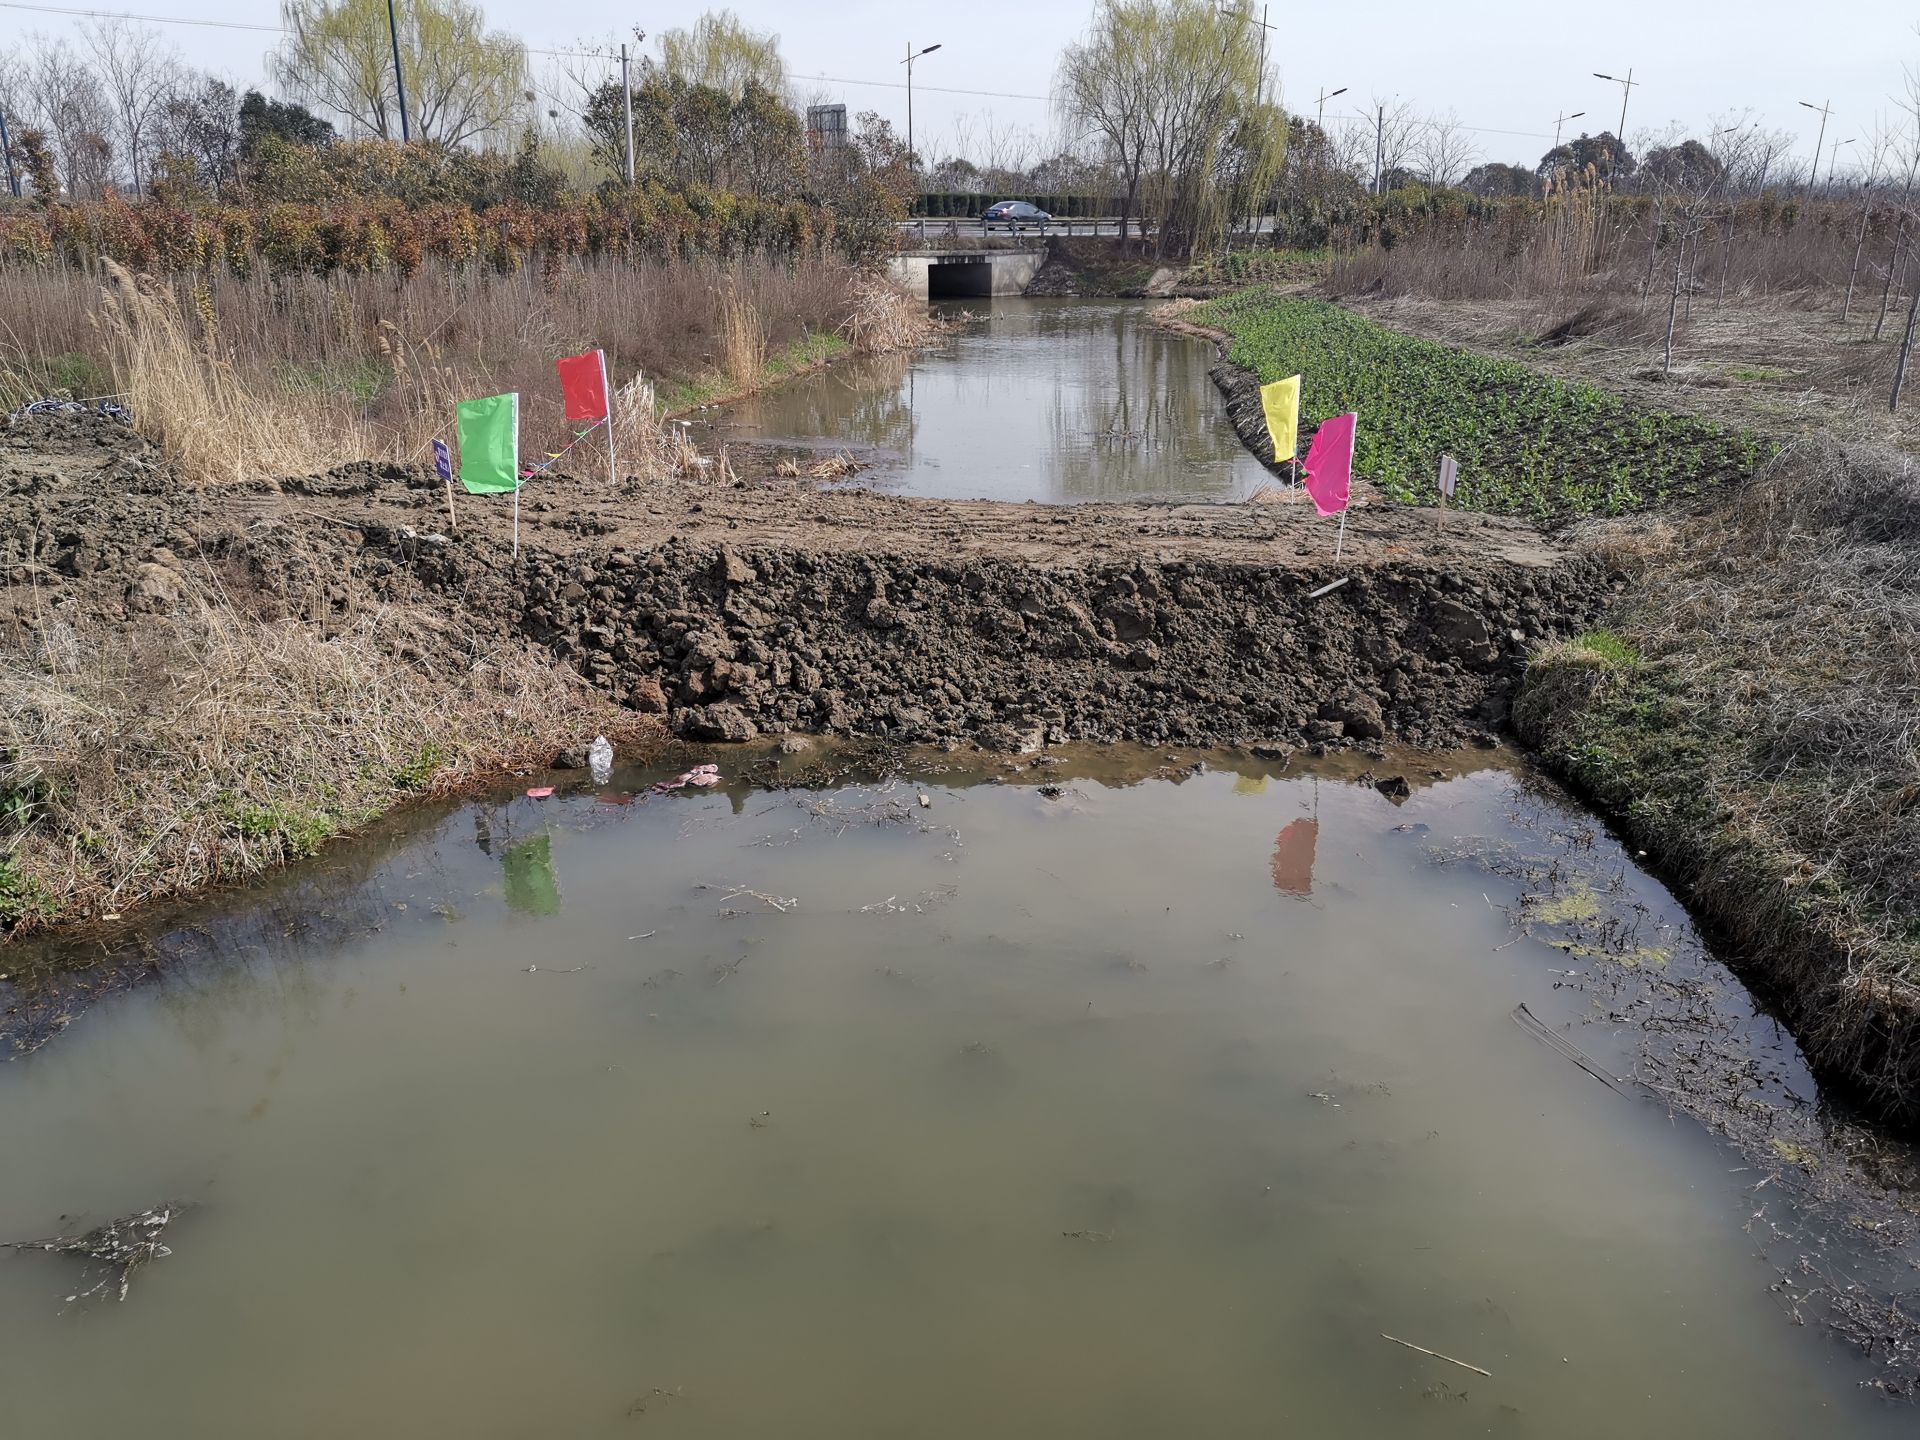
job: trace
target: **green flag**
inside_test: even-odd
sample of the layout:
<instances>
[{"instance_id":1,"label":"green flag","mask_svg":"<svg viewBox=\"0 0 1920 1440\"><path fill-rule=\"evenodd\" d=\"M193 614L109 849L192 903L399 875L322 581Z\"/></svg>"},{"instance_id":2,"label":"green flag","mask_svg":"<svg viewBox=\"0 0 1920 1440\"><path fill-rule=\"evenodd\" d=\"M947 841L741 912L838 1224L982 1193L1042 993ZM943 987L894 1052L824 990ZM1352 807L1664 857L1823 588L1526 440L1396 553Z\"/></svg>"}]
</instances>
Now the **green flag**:
<instances>
[{"instance_id":1,"label":"green flag","mask_svg":"<svg viewBox=\"0 0 1920 1440\"><path fill-rule=\"evenodd\" d=\"M457 427L460 450L460 479L469 493L505 493L519 489L518 458L518 393L512 393L459 403L457 413Z\"/></svg>"}]
</instances>

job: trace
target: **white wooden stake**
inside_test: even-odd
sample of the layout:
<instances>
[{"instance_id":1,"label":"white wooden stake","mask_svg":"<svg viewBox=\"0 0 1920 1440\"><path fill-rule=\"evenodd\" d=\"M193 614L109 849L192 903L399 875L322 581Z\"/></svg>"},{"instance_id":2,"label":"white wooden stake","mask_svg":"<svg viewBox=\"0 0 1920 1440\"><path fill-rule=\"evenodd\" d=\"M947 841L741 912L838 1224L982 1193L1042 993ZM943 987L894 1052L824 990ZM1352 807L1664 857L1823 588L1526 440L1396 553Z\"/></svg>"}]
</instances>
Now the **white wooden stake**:
<instances>
[{"instance_id":1,"label":"white wooden stake","mask_svg":"<svg viewBox=\"0 0 1920 1440\"><path fill-rule=\"evenodd\" d=\"M518 549L518 537L520 502L520 492L525 480L517 478L513 503L512 558L517 563Z\"/></svg>"}]
</instances>

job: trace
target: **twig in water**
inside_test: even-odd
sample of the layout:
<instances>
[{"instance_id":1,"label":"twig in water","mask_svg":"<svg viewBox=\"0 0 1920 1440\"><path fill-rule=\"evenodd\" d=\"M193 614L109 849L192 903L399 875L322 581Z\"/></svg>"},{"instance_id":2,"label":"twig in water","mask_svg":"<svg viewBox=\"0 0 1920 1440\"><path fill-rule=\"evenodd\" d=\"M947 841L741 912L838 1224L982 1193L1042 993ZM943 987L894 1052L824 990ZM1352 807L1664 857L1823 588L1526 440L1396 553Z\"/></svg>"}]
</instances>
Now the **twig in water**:
<instances>
[{"instance_id":1,"label":"twig in water","mask_svg":"<svg viewBox=\"0 0 1920 1440\"><path fill-rule=\"evenodd\" d=\"M655 937L658 933L657 929L637 935L627 937L629 943Z\"/></svg>"},{"instance_id":2,"label":"twig in water","mask_svg":"<svg viewBox=\"0 0 1920 1440\"><path fill-rule=\"evenodd\" d=\"M1442 1360L1487 1378L1492 1378L1491 1372L1474 1365L1389 1335L1380 1331L1381 1338L1428 1356Z\"/></svg>"},{"instance_id":3,"label":"twig in water","mask_svg":"<svg viewBox=\"0 0 1920 1440\"><path fill-rule=\"evenodd\" d=\"M736 887L720 897L722 902L745 896L761 901L777 911L785 913L798 906L798 897L782 897L770 895L745 887ZM703 884L695 888L706 889L717 889L717 886ZM721 913L740 913L731 911L724 911Z\"/></svg>"},{"instance_id":4,"label":"twig in water","mask_svg":"<svg viewBox=\"0 0 1920 1440\"><path fill-rule=\"evenodd\" d=\"M1511 1018L1525 1030L1541 1040L1580 1068L1618 1093L1625 1095L1631 1093L1621 1081L1601 1068L1573 1043L1538 1019L1523 1001L1511 1014Z\"/></svg>"}]
</instances>

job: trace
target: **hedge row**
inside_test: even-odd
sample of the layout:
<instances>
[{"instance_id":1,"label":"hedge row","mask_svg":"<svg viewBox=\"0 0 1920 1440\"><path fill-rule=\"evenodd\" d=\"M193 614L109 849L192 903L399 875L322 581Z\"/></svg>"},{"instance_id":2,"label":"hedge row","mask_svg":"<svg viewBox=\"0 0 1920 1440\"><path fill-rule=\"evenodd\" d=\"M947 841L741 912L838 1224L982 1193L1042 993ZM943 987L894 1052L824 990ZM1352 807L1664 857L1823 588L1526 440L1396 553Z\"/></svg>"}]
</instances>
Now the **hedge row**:
<instances>
[{"instance_id":1,"label":"hedge row","mask_svg":"<svg viewBox=\"0 0 1920 1440\"><path fill-rule=\"evenodd\" d=\"M511 271L530 261L583 256L641 257L809 253L843 240L832 211L803 202L758 200L721 191L678 191L643 185L624 195L543 208L511 203L478 210L448 203L409 207L395 201L358 201L329 205L209 206L184 209L149 200L135 205L116 199L31 210L0 210L0 260L16 263L76 263L100 253L140 270L167 271L224 268L243 274L256 267L312 273L394 271L408 275L427 261Z\"/></svg>"}]
</instances>

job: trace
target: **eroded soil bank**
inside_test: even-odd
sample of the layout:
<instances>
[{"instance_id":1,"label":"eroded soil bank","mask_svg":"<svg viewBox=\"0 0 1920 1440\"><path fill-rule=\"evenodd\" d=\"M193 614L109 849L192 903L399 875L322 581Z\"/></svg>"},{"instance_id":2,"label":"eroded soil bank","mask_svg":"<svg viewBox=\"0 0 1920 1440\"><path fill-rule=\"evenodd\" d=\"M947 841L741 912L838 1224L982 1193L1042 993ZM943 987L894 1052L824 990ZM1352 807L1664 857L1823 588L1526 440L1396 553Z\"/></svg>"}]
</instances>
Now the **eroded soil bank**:
<instances>
[{"instance_id":1,"label":"eroded soil bank","mask_svg":"<svg viewBox=\"0 0 1920 1440\"><path fill-rule=\"evenodd\" d=\"M205 574L254 614L334 625L380 605L420 605L544 645L620 702L698 740L812 729L1007 750L1074 739L1290 745L1398 740L1435 747L1489 734L1501 725L1528 646L1578 627L1597 608L1597 572L1523 524L1492 517L1356 510L1336 564L1333 528L1303 504L1055 507L903 499L774 479L772 451L734 448L736 479L627 483L611 498L600 480L564 477L532 483L524 494L518 562L512 558L508 501L460 496L450 525L444 488L428 474L370 466L216 492L183 490L133 434L103 422L39 421L12 426L0 462L10 618L22 625L53 616L76 628L147 625L177 604L185 579Z\"/></svg>"}]
</instances>

